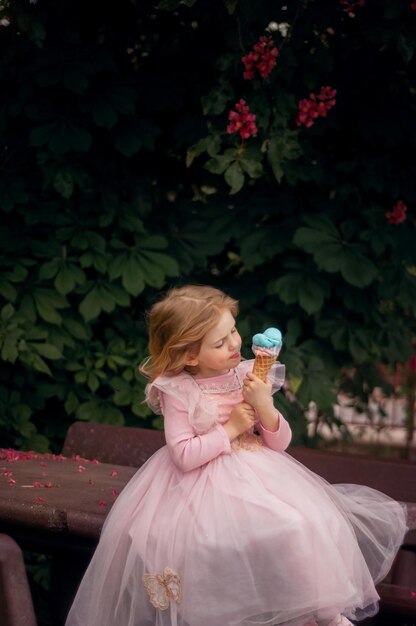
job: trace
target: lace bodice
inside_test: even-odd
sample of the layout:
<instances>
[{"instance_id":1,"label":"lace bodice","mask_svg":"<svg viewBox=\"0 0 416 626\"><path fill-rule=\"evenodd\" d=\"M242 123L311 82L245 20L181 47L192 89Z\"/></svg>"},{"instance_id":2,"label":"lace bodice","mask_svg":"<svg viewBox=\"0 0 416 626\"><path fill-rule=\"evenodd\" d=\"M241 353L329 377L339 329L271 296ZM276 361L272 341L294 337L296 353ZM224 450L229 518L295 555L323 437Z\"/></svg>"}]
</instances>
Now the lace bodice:
<instances>
[{"instance_id":1,"label":"lace bodice","mask_svg":"<svg viewBox=\"0 0 416 626\"><path fill-rule=\"evenodd\" d=\"M237 404L243 401L242 388L242 382L236 370L231 370L227 373L219 376L203 379L195 379L205 399L209 403L215 403L217 407L219 423L225 423L229 418L232 408Z\"/></svg>"},{"instance_id":2,"label":"lace bodice","mask_svg":"<svg viewBox=\"0 0 416 626\"><path fill-rule=\"evenodd\" d=\"M162 375L146 386L146 402L153 411L158 414L163 414L161 404L162 396L169 396L175 399L187 408L189 422L197 434L207 433L217 422L224 423L228 417L231 408L234 404L242 401L242 383L247 372L252 370L254 360L242 360L237 367L226 374L206 379L197 379L184 371L177 375ZM272 366L269 377L272 383L272 393L276 392L283 385L285 368L283 364L277 363ZM217 411L217 405L220 413L220 418ZM221 401L217 402L220 396Z\"/></svg>"}]
</instances>

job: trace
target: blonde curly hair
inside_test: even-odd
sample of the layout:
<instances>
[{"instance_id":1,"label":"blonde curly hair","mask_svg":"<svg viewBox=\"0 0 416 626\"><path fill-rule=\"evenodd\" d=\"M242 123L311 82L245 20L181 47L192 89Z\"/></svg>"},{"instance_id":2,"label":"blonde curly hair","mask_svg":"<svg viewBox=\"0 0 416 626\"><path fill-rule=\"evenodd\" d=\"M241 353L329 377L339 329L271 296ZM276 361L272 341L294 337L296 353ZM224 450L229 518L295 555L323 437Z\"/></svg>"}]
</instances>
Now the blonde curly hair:
<instances>
[{"instance_id":1,"label":"blonde curly hair","mask_svg":"<svg viewBox=\"0 0 416 626\"><path fill-rule=\"evenodd\" d=\"M172 289L158 302L153 305L147 315L149 334L149 355L140 365L139 370L143 375L152 380L163 374L175 375L181 372L185 367L190 353L197 355L204 337L209 330L215 326L224 310L229 310L235 318L238 313L238 301L228 296L220 290L209 286L186 285L182 287Z\"/></svg>"}]
</instances>

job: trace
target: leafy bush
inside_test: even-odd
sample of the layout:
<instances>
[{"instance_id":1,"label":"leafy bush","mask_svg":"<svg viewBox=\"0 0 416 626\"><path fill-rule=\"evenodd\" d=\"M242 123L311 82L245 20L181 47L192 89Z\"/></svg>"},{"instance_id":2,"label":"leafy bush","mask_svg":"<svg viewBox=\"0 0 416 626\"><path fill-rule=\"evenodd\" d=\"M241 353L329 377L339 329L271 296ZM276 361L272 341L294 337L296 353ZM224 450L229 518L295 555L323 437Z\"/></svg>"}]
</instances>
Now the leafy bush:
<instances>
[{"instance_id":1,"label":"leafy bush","mask_svg":"<svg viewBox=\"0 0 416 626\"><path fill-rule=\"evenodd\" d=\"M414 213L416 198L413 169L415 158L415 3L381 0L325 2L303 0L283 6L264 0L163 0L157 8L145 0L106 4L65 1L1 2L0 74L3 96L0 106L1 159L0 206L2 214L0 296L0 432L3 444L43 450L58 449L73 419L150 425L153 418L142 403L144 383L134 371L146 352L145 311L160 290L183 282L213 283L241 299L241 327L248 349L250 335L271 324L282 328L286 344L281 357L286 363L297 402L282 399L297 420L300 438L306 435L301 413L312 399L330 417L341 374L368 371L372 381L375 364L407 360L415 330L416 260Z\"/></svg>"}]
</instances>

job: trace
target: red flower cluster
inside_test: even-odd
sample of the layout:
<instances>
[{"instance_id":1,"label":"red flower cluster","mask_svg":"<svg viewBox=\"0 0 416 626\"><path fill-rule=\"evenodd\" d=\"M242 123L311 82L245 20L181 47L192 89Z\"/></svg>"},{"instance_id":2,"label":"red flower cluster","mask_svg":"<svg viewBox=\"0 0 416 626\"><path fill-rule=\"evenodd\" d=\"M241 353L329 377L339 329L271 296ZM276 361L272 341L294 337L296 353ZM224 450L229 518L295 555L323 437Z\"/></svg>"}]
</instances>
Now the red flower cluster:
<instances>
[{"instance_id":1,"label":"red flower cluster","mask_svg":"<svg viewBox=\"0 0 416 626\"><path fill-rule=\"evenodd\" d=\"M303 125L308 128L314 124L316 118L321 117L326 117L327 111L333 107L336 102L335 98L336 90L328 86L326 87L322 87L319 94L310 94L308 99L303 99L299 102L297 115L295 120L297 125L299 126Z\"/></svg>"},{"instance_id":2,"label":"red flower cluster","mask_svg":"<svg viewBox=\"0 0 416 626\"><path fill-rule=\"evenodd\" d=\"M405 221L407 216L408 207L404 203L404 202L400 200L396 204L391 212L386 212L386 216L390 224L396 225L401 223Z\"/></svg>"},{"instance_id":3,"label":"red flower cluster","mask_svg":"<svg viewBox=\"0 0 416 626\"><path fill-rule=\"evenodd\" d=\"M31 451L19 451L12 449L6 449L0 448L0 459L4 460L7 462L12 462L20 460L36 459L39 456L35 452Z\"/></svg>"},{"instance_id":4,"label":"red flower cluster","mask_svg":"<svg viewBox=\"0 0 416 626\"><path fill-rule=\"evenodd\" d=\"M256 117L255 115L249 112L249 107L242 98L235 106L236 111L230 111L228 118L230 122L226 129L228 134L239 133L242 139L247 139L251 136L257 136L257 128L255 123Z\"/></svg>"},{"instance_id":5,"label":"red flower cluster","mask_svg":"<svg viewBox=\"0 0 416 626\"><path fill-rule=\"evenodd\" d=\"M348 13L349 17L355 17L355 9L357 8L361 8L365 6L365 0L339 0L341 5L343 5L345 11Z\"/></svg>"},{"instance_id":6,"label":"red flower cluster","mask_svg":"<svg viewBox=\"0 0 416 626\"><path fill-rule=\"evenodd\" d=\"M258 42L253 46L253 50L242 58L245 68L243 76L247 79L254 79L256 70L263 79L267 78L276 64L276 59L279 53L278 49L274 46L272 37L268 36L261 36Z\"/></svg>"},{"instance_id":7,"label":"red flower cluster","mask_svg":"<svg viewBox=\"0 0 416 626\"><path fill-rule=\"evenodd\" d=\"M410 8L415 11L416 11L416 0L413 0L410 5Z\"/></svg>"}]
</instances>

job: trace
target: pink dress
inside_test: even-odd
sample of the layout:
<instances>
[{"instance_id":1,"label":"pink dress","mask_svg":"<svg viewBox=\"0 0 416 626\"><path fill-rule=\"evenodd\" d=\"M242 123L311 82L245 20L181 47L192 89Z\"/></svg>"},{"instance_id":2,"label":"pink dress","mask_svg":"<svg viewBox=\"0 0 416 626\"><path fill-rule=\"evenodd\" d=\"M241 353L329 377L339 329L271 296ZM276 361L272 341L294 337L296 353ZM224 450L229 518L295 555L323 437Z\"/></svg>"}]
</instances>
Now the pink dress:
<instances>
[{"instance_id":1,"label":"pink dress","mask_svg":"<svg viewBox=\"0 0 416 626\"><path fill-rule=\"evenodd\" d=\"M185 373L172 377L161 377L148 387L147 400L154 410L161 409L164 416L167 445L157 451L135 475L119 496L106 521L99 544L83 580L68 617L67 626L301 626L314 619L324 625L341 612L351 619L360 619L376 613L378 597L374 584L384 578L403 539L406 529L404 507L379 492L359 485L331 485L286 454L291 434L287 421L281 417L279 431L272 433L257 425L258 434L248 433L230 444L223 426L235 404L242 401L242 379L253 362L246 360L228 374L198 381ZM274 371L274 389L282 385L284 368L278 364Z\"/></svg>"}]
</instances>

